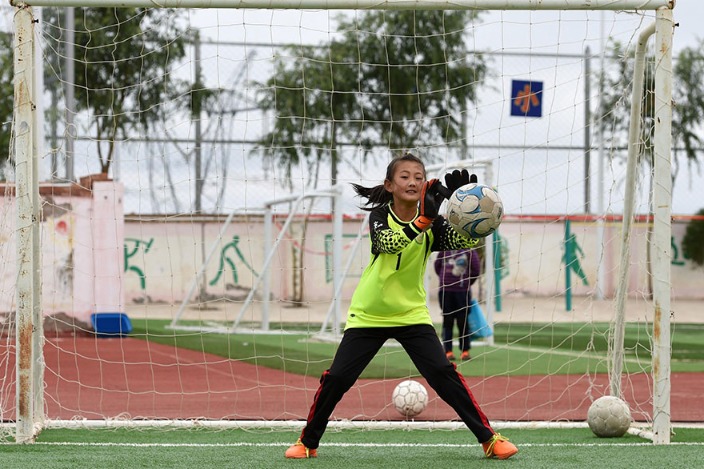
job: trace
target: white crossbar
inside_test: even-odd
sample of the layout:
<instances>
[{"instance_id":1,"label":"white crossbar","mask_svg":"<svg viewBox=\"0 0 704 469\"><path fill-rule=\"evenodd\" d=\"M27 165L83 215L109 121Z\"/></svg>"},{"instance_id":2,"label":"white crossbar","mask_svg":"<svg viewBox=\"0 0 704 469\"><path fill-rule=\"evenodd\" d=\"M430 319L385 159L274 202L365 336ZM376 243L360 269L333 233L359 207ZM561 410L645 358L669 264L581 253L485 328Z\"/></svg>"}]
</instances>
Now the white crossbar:
<instances>
[{"instance_id":1,"label":"white crossbar","mask_svg":"<svg viewBox=\"0 0 704 469\"><path fill-rule=\"evenodd\" d=\"M353 10L357 9L378 10L610 10L615 11L638 10L655 10L662 7L674 8L674 0L594 0L590 1L578 0L160 0L156 1L152 0L10 0L10 4L14 6L89 7L151 7L174 8L195 8L304 9Z\"/></svg>"}]
</instances>

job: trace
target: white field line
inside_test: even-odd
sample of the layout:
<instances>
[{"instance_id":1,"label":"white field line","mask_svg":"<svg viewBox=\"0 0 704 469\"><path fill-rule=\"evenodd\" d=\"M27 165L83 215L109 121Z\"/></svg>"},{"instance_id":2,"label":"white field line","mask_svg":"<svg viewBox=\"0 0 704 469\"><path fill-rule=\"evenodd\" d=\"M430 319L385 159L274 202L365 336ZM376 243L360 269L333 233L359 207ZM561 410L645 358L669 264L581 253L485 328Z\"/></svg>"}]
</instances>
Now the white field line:
<instances>
[{"instance_id":1,"label":"white field line","mask_svg":"<svg viewBox=\"0 0 704 469\"><path fill-rule=\"evenodd\" d=\"M188 428L239 429L298 430L306 423L302 420L269 421L231 420L134 420L122 419L88 420L77 419L71 420L55 420L49 419L44 422L43 429L95 429L106 428L151 429L177 429ZM350 429L357 430L451 430L466 429L464 423L457 421L363 421L335 420L328 423L328 430L343 430ZM503 421L492 421L492 427L497 430L512 429L549 429L588 428L588 423L581 421L572 422L566 421L553 422L547 421L523 421L519 422ZM685 428L704 429L704 422L671 422L672 429ZM648 423L636 422L631 425L629 433L639 435L652 429ZM14 428L16 424L10 422L0 423L0 429L10 430Z\"/></svg>"},{"instance_id":2,"label":"white field line","mask_svg":"<svg viewBox=\"0 0 704 469\"><path fill-rule=\"evenodd\" d=\"M566 356L577 358L604 358L604 355L593 351L572 351L558 350L541 347L532 347L509 345L494 346L498 349L504 349L527 352L536 352L541 351L547 354ZM636 364L640 364L645 360L639 360L635 358L628 358L624 357L623 361L626 362Z\"/></svg>"},{"instance_id":3,"label":"white field line","mask_svg":"<svg viewBox=\"0 0 704 469\"><path fill-rule=\"evenodd\" d=\"M99 447L201 447L205 448L214 447L290 447L291 441L285 442L256 443L248 442L218 443L125 443L103 442L36 442L31 445L54 446ZM329 444L321 444L321 448L347 447L374 448L477 448L479 444L455 444L433 443L331 443ZM521 443L520 448L543 447L601 447L605 446L618 447L653 446L653 444L648 442L628 443ZM704 446L704 442L673 442L668 446ZM2 445L16 445L16 443L6 443Z\"/></svg>"}]
</instances>

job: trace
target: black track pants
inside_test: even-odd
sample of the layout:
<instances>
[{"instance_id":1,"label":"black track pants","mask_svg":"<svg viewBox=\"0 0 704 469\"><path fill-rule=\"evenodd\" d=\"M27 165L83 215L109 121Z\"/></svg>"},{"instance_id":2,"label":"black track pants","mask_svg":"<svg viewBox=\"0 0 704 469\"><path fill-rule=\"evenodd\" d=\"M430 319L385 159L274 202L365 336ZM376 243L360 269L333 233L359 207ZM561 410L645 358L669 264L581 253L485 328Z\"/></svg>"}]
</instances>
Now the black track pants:
<instances>
[{"instance_id":1,"label":"black track pants","mask_svg":"<svg viewBox=\"0 0 704 469\"><path fill-rule=\"evenodd\" d=\"M488 420L476 402L463 376L456 370L456 366L447 360L441 343L434 328L429 325L414 325L409 326L382 328L354 328L346 330L333 360L331 367L322 374L319 387L316 393L307 418L307 423L301 434L301 440L306 447L316 449L326 429L329 418L337 404L356 381L365 368L388 339L394 338L403 346L418 370L437 394L455 410L460 418L474 434L479 442L488 441L494 433Z\"/></svg>"}]
</instances>

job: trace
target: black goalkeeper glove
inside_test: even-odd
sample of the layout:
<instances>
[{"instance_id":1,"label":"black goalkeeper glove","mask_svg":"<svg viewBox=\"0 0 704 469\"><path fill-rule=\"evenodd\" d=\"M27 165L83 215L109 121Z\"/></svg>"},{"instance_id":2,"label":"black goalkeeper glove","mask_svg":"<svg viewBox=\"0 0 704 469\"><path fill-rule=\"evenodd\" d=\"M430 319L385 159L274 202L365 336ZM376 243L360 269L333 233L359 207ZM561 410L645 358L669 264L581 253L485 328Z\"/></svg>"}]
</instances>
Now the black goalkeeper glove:
<instances>
[{"instance_id":1,"label":"black goalkeeper glove","mask_svg":"<svg viewBox=\"0 0 704 469\"><path fill-rule=\"evenodd\" d=\"M457 170L446 173L445 178L445 186L440 185L440 192L444 198L449 199L456 190L465 185L471 183L477 183L478 179L475 173L470 175L467 169Z\"/></svg>"},{"instance_id":2,"label":"black goalkeeper glove","mask_svg":"<svg viewBox=\"0 0 704 469\"><path fill-rule=\"evenodd\" d=\"M432 179L423 184L421 191L419 210L419 216L415 219L413 223L420 231L424 231L431 226L434 219L438 217L440 207L445 196L440 192L440 188L444 188L438 179Z\"/></svg>"}]
</instances>

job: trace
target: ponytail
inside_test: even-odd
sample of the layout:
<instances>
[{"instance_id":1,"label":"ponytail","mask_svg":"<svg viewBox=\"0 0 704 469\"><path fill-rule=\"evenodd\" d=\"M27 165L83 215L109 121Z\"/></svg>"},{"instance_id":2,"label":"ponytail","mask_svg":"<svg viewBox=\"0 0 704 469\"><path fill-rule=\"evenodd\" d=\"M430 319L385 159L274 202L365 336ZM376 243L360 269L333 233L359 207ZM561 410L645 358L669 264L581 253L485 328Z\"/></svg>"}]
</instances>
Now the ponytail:
<instances>
[{"instance_id":1,"label":"ponytail","mask_svg":"<svg viewBox=\"0 0 704 469\"><path fill-rule=\"evenodd\" d=\"M392 193L388 192L383 184L371 187L365 187L355 183L351 184L358 195L368 200L359 208L366 211L371 211L377 208L385 205L392 201L393 197ZM418 163L422 166L425 174L425 168L423 162L416 156L410 153L405 153L400 156L394 157L387 167L385 180L392 181L398 163L402 161L410 161Z\"/></svg>"},{"instance_id":2,"label":"ponytail","mask_svg":"<svg viewBox=\"0 0 704 469\"><path fill-rule=\"evenodd\" d=\"M352 185L355 191L358 195L367 199L363 206L360 206L361 209L367 211L371 211L381 206L388 204L392 199L392 194L385 189L384 184L381 184L370 188L353 183Z\"/></svg>"}]
</instances>

